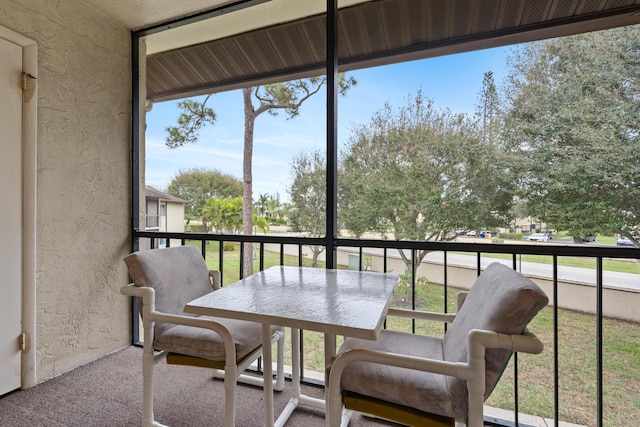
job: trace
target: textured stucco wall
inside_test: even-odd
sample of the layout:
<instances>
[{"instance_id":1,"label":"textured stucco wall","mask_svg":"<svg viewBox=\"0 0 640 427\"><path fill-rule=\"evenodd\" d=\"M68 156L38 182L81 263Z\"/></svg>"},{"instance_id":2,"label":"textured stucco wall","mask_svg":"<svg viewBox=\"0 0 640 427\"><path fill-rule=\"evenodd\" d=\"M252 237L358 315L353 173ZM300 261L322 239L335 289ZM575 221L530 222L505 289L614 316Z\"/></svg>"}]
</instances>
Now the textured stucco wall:
<instances>
[{"instance_id":1,"label":"textured stucco wall","mask_svg":"<svg viewBox=\"0 0 640 427\"><path fill-rule=\"evenodd\" d=\"M129 303L119 292L119 287L127 283L127 273L122 259L129 251L130 161L131 79L129 31L93 9L73 0L1 0L0 5L0 24L38 42L37 237L36 315L37 379L39 383L130 344Z\"/></svg>"}]
</instances>

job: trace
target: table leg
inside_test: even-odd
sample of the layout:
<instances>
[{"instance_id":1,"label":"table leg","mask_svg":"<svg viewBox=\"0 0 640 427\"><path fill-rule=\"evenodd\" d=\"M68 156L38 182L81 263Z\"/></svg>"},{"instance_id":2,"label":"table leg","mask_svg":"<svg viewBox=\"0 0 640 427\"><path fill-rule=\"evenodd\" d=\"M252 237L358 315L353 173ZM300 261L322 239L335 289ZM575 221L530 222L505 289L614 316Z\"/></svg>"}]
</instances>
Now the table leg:
<instances>
[{"instance_id":1,"label":"table leg","mask_svg":"<svg viewBox=\"0 0 640 427\"><path fill-rule=\"evenodd\" d=\"M324 399L320 399L302 394L300 385L301 379L300 352L300 329L291 328L291 335L292 359L292 396L286 406L281 413L275 423L275 427L280 427L284 426L288 419L295 409L301 404L319 409L325 409L325 403Z\"/></svg>"},{"instance_id":2,"label":"table leg","mask_svg":"<svg viewBox=\"0 0 640 427\"><path fill-rule=\"evenodd\" d=\"M263 363L264 393L265 415L265 426L270 427L274 426L274 412L273 391L272 370L271 325L264 323L262 327L263 355L262 353Z\"/></svg>"},{"instance_id":3,"label":"table leg","mask_svg":"<svg viewBox=\"0 0 640 427\"><path fill-rule=\"evenodd\" d=\"M300 379L301 381L300 352L300 330L291 328L292 352L292 386L293 396L296 400L296 402L300 398L301 394Z\"/></svg>"},{"instance_id":4,"label":"table leg","mask_svg":"<svg viewBox=\"0 0 640 427\"><path fill-rule=\"evenodd\" d=\"M300 333L299 329L291 328L291 335L292 361L292 396L286 406L281 413L275 423L275 427L280 427L284 426L290 416L298 405L301 397L300 378Z\"/></svg>"}]
</instances>

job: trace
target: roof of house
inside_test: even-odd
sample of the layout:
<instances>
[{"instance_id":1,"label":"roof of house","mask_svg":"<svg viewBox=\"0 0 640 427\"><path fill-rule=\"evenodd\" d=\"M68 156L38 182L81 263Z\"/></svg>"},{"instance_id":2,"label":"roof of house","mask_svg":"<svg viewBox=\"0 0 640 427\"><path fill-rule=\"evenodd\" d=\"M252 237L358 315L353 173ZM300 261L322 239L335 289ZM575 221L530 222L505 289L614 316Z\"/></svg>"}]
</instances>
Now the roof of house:
<instances>
[{"instance_id":1,"label":"roof of house","mask_svg":"<svg viewBox=\"0 0 640 427\"><path fill-rule=\"evenodd\" d=\"M188 201L178 197L162 192L151 187L145 187L145 199L160 200L171 202L185 204L189 203Z\"/></svg>"}]
</instances>

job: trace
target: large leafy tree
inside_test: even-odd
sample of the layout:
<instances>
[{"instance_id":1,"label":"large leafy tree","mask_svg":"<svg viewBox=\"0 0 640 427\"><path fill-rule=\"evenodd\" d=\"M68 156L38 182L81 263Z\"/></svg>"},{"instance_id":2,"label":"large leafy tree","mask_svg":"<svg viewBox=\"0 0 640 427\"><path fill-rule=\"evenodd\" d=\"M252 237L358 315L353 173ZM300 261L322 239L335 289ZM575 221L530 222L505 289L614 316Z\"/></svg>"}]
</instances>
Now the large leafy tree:
<instances>
[{"instance_id":1,"label":"large leafy tree","mask_svg":"<svg viewBox=\"0 0 640 427\"><path fill-rule=\"evenodd\" d=\"M459 228L476 229L506 224L513 196L510 170L504 166L503 155L494 145L482 142L481 133L477 121L465 115L437 109L420 91L416 96L410 96L406 105L396 110L387 105L367 122L354 128L346 148L341 154L339 182L339 220L344 227L359 236L368 231L383 234L390 232L398 239L442 241L454 238L454 231ZM421 250L413 260L416 268L428 252ZM412 260L404 253L400 253L409 272Z\"/></svg>"},{"instance_id":2,"label":"large leafy tree","mask_svg":"<svg viewBox=\"0 0 640 427\"><path fill-rule=\"evenodd\" d=\"M298 153L293 159L291 165L291 173L294 179L289 189L291 201L291 208L289 212L289 223L293 231L306 232L311 237L321 237L325 235L326 223L326 163L325 156L318 150ZM312 265L316 268L319 256L324 250L324 246L310 246L312 253Z\"/></svg>"},{"instance_id":3,"label":"large leafy tree","mask_svg":"<svg viewBox=\"0 0 640 427\"><path fill-rule=\"evenodd\" d=\"M243 223L242 234L252 234L252 159L255 121L260 114L267 113L276 116L283 111L289 119L297 116L303 103L318 92L326 82L326 75L308 78L260 86L243 88L242 92L244 109L244 145L243 168L243 208L242 213ZM168 134L166 142L167 146L175 148L191 142L197 141L199 130L204 126L215 122L215 112L206 106L210 95L201 102L190 100L183 101L179 105L183 111L178 120L178 125L167 128ZM339 74L339 92L344 95L350 87L354 86L356 82L354 78ZM251 257L245 257L243 269L245 275L251 274L253 269ZM253 249L251 243L246 243L245 248L246 253L251 253Z\"/></svg>"},{"instance_id":4,"label":"large leafy tree","mask_svg":"<svg viewBox=\"0 0 640 427\"><path fill-rule=\"evenodd\" d=\"M208 227L207 219L203 217L203 209L206 205L208 200L213 197L227 198L240 197L242 194L242 184L239 179L231 175L223 173L219 171L200 168L191 168L193 169L179 171L174 177L169 185L167 192L172 195L185 199L189 202L185 207L185 215L188 220L201 219L206 230Z\"/></svg>"},{"instance_id":5,"label":"large leafy tree","mask_svg":"<svg viewBox=\"0 0 640 427\"><path fill-rule=\"evenodd\" d=\"M640 87L640 26L584 34L527 45L512 54L509 62L510 70L507 80L507 120L505 128L509 143L518 151L521 179L530 213L558 229L565 229L578 238L597 232L615 232L628 235L637 242L640 235Z\"/></svg>"}]
</instances>

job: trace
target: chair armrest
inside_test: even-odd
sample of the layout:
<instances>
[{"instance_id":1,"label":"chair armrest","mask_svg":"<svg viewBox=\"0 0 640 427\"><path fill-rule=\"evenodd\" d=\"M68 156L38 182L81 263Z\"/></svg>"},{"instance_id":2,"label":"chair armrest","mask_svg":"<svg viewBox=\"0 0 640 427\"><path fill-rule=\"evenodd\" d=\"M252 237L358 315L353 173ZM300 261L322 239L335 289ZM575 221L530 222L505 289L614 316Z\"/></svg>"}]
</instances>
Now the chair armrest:
<instances>
[{"instance_id":1,"label":"chair armrest","mask_svg":"<svg viewBox=\"0 0 640 427\"><path fill-rule=\"evenodd\" d=\"M219 323L208 318L196 317L181 315L164 313L155 311L155 291L152 287L136 286L132 284L121 287L120 292L125 295L139 297L143 298L143 311L142 316L144 329L151 328L152 323L156 321L181 325L190 326L212 330L220 335L223 340L226 355L232 355L233 364L236 360L235 345L232 336L228 329ZM147 341L145 338L145 346Z\"/></svg>"},{"instance_id":2,"label":"chair armrest","mask_svg":"<svg viewBox=\"0 0 640 427\"><path fill-rule=\"evenodd\" d=\"M388 309L388 316L408 318L423 320L429 320L450 323L455 319L455 314L442 313L412 310L393 308Z\"/></svg>"},{"instance_id":3,"label":"chair armrest","mask_svg":"<svg viewBox=\"0 0 640 427\"><path fill-rule=\"evenodd\" d=\"M140 286L136 286L133 282L129 284L121 287L120 289L120 293L127 296L137 297L143 299L145 305L149 304L153 306L155 305L155 292L153 288Z\"/></svg>"},{"instance_id":4,"label":"chair armrest","mask_svg":"<svg viewBox=\"0 0 640 427\"><path fill-rule=\"evenodd\" d=\"M341 377L344 369L347 365L353 362L367 362L416 370L436 373L460 378L464 379L468 377L468 366L466 363L452 362L418 357L377 350L367 349L351 349L339 354L334 360L331 366L329 384L333 384L333 379Z\"/></svg>"},{"instance_id":5,"label":"chair armrest","mask_svg":"<svg viewBox=\"0 0 640 427\"><path fill-rule=\"evenodd\" d=\"M218 270L209 270L209 276L211 280L214 291L220 289L221 285L221 272Z\"/></svg>"},{"instance_id":6,"label":"chair armrest","mask_svg":"<svg viewBox=\"0 0 640 427\"><path fill-rule=\"evenodd\" d=\"M544 348L543 344L534 333L526 330L521 334L504 334L483 330L474 329L469 332L469 358L484 358L485 348L496 348L505 349L516 352L521 352L533 354L538 354L542 352Z\"/></svg>"}]
</instances>

